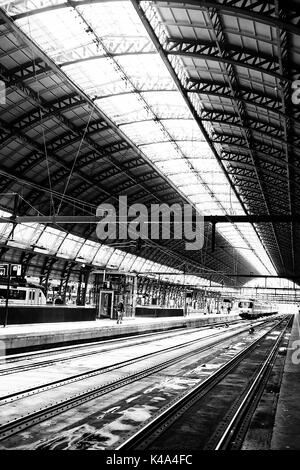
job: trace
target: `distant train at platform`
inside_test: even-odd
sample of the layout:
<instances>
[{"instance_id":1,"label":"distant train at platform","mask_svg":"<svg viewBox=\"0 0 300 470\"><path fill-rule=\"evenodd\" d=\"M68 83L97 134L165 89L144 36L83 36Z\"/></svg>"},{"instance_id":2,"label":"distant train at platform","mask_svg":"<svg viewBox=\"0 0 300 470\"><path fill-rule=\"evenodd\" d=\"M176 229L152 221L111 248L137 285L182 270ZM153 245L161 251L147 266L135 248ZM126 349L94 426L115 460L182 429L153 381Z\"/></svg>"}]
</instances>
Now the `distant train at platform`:
<instances>
[{"instance_id":1,"label":"distant train at platform","mask_svg":"<svg viewBox=\"0 0 300 470\"><path fill-rule=\"evenodd\" d=\"M11 305L46 305L46 298L42 287L31 283L27 283L23 285L13 285L9 287L8 304ZM0 284L0 306L2 306L6 303L7 293L7 285L3 284Z\"/></svg>"},{"instance_id":2,"label":"distant train at platform","mask_svg":"<svg viewBox=\"0 0 300 470\"><path fill-rule=\"evenodd\" d=\"M270 302L264 302L253 299L241 299L237 300L236 304L233 309L236 310L241 318L246 319L253 319L266 316L272 315L278 313L278 307Z\"/></svg>"}]
</instances>

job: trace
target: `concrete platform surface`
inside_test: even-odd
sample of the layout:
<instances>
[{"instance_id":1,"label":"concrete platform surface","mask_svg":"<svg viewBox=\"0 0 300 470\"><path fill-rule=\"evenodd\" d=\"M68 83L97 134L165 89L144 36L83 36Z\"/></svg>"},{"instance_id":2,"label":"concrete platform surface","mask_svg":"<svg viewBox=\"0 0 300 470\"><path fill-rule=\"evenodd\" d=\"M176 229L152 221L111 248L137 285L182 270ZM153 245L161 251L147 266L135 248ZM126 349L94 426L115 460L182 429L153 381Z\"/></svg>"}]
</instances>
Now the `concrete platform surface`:
<instances>
[{"instance_id":1,"label":"concrete platform surface","mask_svg":"<svg viewBox=\"0 0 300 470\"><path fill-rule=\"evenodd\" d=\"M103 319L92 321L60 323L51 323L11 325L5 327L0 327L0 349L10 353L14 353L45 348L50 346L57 345L71 344L75 342L113 338L142 333L167 330L171 328L190 327L196 327L224 321L231 321L239 319L238 315L231 314L227 315L214 315L192 314L185 317L165 317L161 318L133 317L125 317L122 324L117 324L116 320L107 319Z\"/></svg>"},{"instance_id":2,"label":"concrete platform surface","mask_svg":"<svg viewBox=\"0 0 300 470\"><path fill-rule=\"evenodd\" d=\"M271 450L300 450L300 321L299 314L296 314L294 320L290 338L284 369L279 397L277 407L271 445Z\"/></svg>"}]
</instances>

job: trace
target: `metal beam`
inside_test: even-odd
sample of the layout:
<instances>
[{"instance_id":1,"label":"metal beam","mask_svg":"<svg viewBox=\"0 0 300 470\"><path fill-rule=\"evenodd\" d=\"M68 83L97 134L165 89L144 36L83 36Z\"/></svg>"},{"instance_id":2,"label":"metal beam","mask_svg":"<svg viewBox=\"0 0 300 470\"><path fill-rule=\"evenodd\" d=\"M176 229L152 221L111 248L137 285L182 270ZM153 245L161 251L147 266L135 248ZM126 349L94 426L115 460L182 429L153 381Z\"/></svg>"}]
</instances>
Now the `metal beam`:
<instances>
[{"instance_id":1,"label":"metal beam","mask_svg":"<svg viewBox=\"0 0 300 470\"><path fill-rule=\"evenodd\" d=\"M284 114L289 111L284 113L276 95L264 94L254 89L248 88L240 85L238 90L239 92L241 102L242 101L247 105L255 106L264 110L268 113L277 113L278 115L287 117L296 124L300 126L300 112L297 108L293 110L293 114ZM224 98L232 100L232 97L230 88L225 82L209 81L204 81L192 78L189 78L185 88L188 93L195 93L207 96L213 96L220 99Z\"/></svg>"},{"instance_id":2,"label":"metal beam","mask_svg":"<svg viewBox=\"0 0 300 470\"><path fill-rule=\"evenodd\" d=\"M185 80L182 82L180 78L181 74L176 72L171 64L163 47L152 26L140 4L137 0L130 0L134 7L144 26L151 38L159 54L172 77L176 86L180 92L198 126L206 140L212 152L224 173L225 176L232 190L240 204L246 214L248 213L247 209L242 199L237 191L228 174L216 147L213 142L209 133L206 129L205 124L201 120L194 106L185 89ZM261 239L259 234L254 227L258 237Z\"/></svg>"},{"instance_id":3,"label":"metal beam","mask_svg":"<svg viewBox=\"0 0 300 470\"><path fill-rule=\"evenodd\" d=\"M300 20L299 5L297 1L289 0L285 0L284 4L284 8L287 14L286 22L277 16L275 11L274 2L263 0L242 0L189 0L183 4L175 0L155 0L152 2L158 6L166 7L168 3L168 7L172 8L174 2L174 8L189 10L188 9L190 8L202 11L208 8L214 8L218 10L223 14L237 18L244 18L250 21L254 21L274 27L278 26L291 32L296 35L300 35ZM87 2L89 0L80 0L83 2ZM93 0L97 2L101 0Z\"/></svg>"},{"instance_id":4,"label":"metal beam","mask_svg":"<svg viewBox=\"0 0 300 470\"><path fill-rule=\"evenodd\" d=\"M209 42L178 38L171 38L173 37L167 39L164 49L165 53L169 55L174 55L192 57L213 61L221 62L227 65L243 67L254 70L258 72L270 75L280 80L291 82L292 78L281 75L278 63L274 60L274 56L270 56L262 53L259 55L250 50L246 50L244 48L226 45L224 43L221 53L215 42ZM215 9L215 15L218 13Z\"/></svg>"},{"instance_id":5,"label":"metal beam","mask_svg":"<svg viewBox=\"0 0 300 470\"><path fill-rule=\"evenodd\" d=\"M270 279L268 278L277 279L281 279L296 280L300 279L300 275L285 276L279 275L266 275L250 273L248 274L229 273L215 272L214 275L218 275L221 277L227 276L225 277L240 278L257 278ZM146 274L160 274L167 275L175 277L184 273L177 274L173 274L168 272L158 272L144 271L139 273L138 272L138 276L143 276ZM206 273L203 272L187 270L185 273L187 275L193 275L202 277L205 275L207 276L212 274L206 272ZM216 288L222 288L222 286L210 286ZM246 288L243 285L242 288ZM201 286L198 287L201 288Z\"/></svg>"},{"instance_id":6,"label":"metal beam","mask_svg":"<svg viewBox=\"0 0 300 470\"><path fill-rule=\"evenodd\" d=\"M183 4L175 0L155 0L152 2L158 6L171 8L173 2L176 9L185 9L192 8L200 11L208 7L212 7L218 9L219 11L235 18L238 17L245 18L251 21L255 21L272 26L278 26L286 29L300 36L300 15L297 1L287 0L284 3L284 7L287 13L287 20L283 21L275 15L275 10L273 2L262 0L245 0L241 2L241 0L189 0ZM101 3L104 0L79 0L74 3L70 0L63 3L50 6L44 6L40 8L34 8L28 11L21 8L17 14L16 6L12 17L15 21L24 17L28 17L32 15L44 13L72 6L77 6ZM6 9L9 13L12 4L7 3Z\"/></svg>"},{"instance_id":7,"label":"metal beam","mask_svg":"<svg viewBox=\"0 0 300 470\"><path fill-rule=\"evenodd\" d=\"M295 211L293 201L294 201L295 187L295 183L293 180L293 172L290 165L293 164L291 155L289 142L292 142L292 130L291 121L285 117L283 119L282 125L284 133L284 138L285 144L284 146L285 154L287 185L287 193L289 204L289 211L292 215ZM287 75L290 73L289 40L288 34L284 29L276 28L277 49L280 71L281 75ZM281 96L282 111L284 115L289 114L290 102L290 91L286 82L281 82L279 88L280 98ZM292 271L295 272L295 250L294 229L293 222L291 222L290 229L291 256L292 260ZM275 12L278 18L286 19L286 12L282 9L278 0L275 0Z\"/></svg>"},{"instance_id":8,"label":"metal beam","mask_svg":"<svg viewBox=\"0 0 300 470\"><path fill-rule=\"evenodd\" d=\"M63 79L68 84L74 88L74 84L69 80L67 76L60 71L59 67L52 62L49 58L38 49L36 49L33 43L19 29L9 17L0 11L0 21L2 17L23 41L28 44L32 51L34 51L42 58L41 60ZM119 138L124 139L143 160L158 173L165 182L167 182L165 175L154 167L152 162L142 153L136 145L132 143L126 135L106 116L98 108L94 111L100 118L107 122L111 129L115 131ZM125 168L122 168L122 164L117 161L111 162L118 167L120 171L126 173L128 177L142 186L144 186L145 190L151 193L151 190L141 183L137 182L137 177L131 175L131 172ZM85 140L89 145L97 151L101 152L100 147L95 141L86 137ZM94 107L93 101L86 96L83 92L76 87L79 95L85 99L87 105ZM34 100L38 99L38 103L40 103L40 96L31 89L26 91L30 96ZM63 116L64 123L74 132L75 130L75 126ZM169 181L167 183L177 191L177 189L174 184ZM73 4L74 8L78 5L77 4ZM35 199L32 203L36 203Z\"/></svg>"},{"instance_id":9,"label":"metal beam","mask_svg":"<svg viewBox=\"0 0 300 470\"><path fill-rule=\"evenodd\" d=\"M255 152L252 147L253 135L249 129L248 118L245 107L242 101L239 100L238 82L235 69L233 65L239 66L240 65L238 61L226 60L230 57L235 57L229 50L223 29L223 23L217 10L213 8L207 8L206 13L213 29L216 53L219 58L222 58L225 65L226 76L228 84L230 88L233 99L235 103L238 116L241 124L244 128L242 131L245 141L250 153L257 180L261 190L262 200L269 215L271 214L270 208L261 183L257 158ZM239 51L236 59L247 62L256 61L256 59L250 53ZM282 267L285 268L284 260L281 251L276 232L274 227L272 224L272 228L278 251L278 252ZM257 63L263 64L265 59L257 58ZM271 62L266 61L268 70L271 70ZM276 69L277 65L272 62L272 67Z\"/></svg>"},{"instance_id":10,"label":"metal beam","mask_svg":"<svg viewBox=\"0 0 300 470\"><path fill-rule=\"evenodd\" d=\"M263 215L212 215L204 216L204 222L208 222L213 224L222 223L249 223L253 224L258 223L300 223L300 214L286 215L277 214L279 215L261 214ZM0 217L0 223L30 223L53 224L91 224L100 222L103 217L90 215L86 216L75 215L57 216L32 216L27 216ZM135 217L128 217L128 221L135 220Z\"/></svg>"}]
</instances>

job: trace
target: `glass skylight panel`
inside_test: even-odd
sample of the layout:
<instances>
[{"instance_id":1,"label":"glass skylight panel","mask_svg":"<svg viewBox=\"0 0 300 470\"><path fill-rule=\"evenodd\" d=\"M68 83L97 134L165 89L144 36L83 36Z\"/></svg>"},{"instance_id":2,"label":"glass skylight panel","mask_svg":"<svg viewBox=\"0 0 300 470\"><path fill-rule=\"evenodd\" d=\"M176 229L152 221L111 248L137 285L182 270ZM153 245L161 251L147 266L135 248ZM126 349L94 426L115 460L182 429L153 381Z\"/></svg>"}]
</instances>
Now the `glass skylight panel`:
<instances>
[{"instance_id":1,"label":"glass skylight panel","mask_svg":"<svg viewBox=\"0 0 300 470\"><path fill-rule=\"evenodd\" d=\"M209 146L207 142L205 141L195 141L191 142L180 142L180 144L179 144L182 149L184 154L188 155L192 163L194 159L199 159L200 163L204 158L206 159L210 158L215 162L217 163ZM220 168L221 167L217 164L219 170Z\"/></svg>"},{"instance_id":2,"label":"glass skylight panel","mask_svg":"<svg viewBox=\"0 0 300 470\"><path fill-rule=\"evenodd\" d=\"M77 255L77 259L81 258L88 263L91 263L97 252L99 248L99 244L96 244L98 243L87 240L82 246L80 250Z\"/></svg>"},{"instance_id":3,"label":"glass skylight panel","mask_svg":"<svg viewBox=\"0 0 300 470\"><path fill-rule=\"evenodd\" d=\"M121 124L146 120L152 118L152 114L145 108L144 104L140 99L137 94L132 93L128 93L128 94L112 96L108 98L103 98L100 100L95 100L95 104L99 106L105 113L119 125Z\"/></svg>"},{"instance_id":4,"label":"glass skylight panel","mask_svg":"<svg viewBox=\"0 0 300 470\"><path fill-rule=\"evenodd\" d=\"M29 224L17 224L15 229L17 236L16 243L31 248L34 242L38 242L33 251L45 250L45 254L56 254L61 257L72 259L82 262L92 263L94 266L105 267L116 267L123 270L142 271L149 271L155 273L161 272L176 273L182 274L180 270L163 265L109 246L105 245L70 234L51 227L46 227L41 224L27 223ZM4 225L5 229L0 234L12 228L12 224L0 224L0 230ZM10 217L11 213L0 211L0 216ZM178 276L168 280L173 283ZM185 283L188 283L188 277L185 275ZM165 275L161 275L162 280ZM20 235L23 231L23 237Z\"/></svg>"},{"instance_id":5,"label":"glass skylight panel","mask_svg":"<svg viewBox=\"0 0 300 470\"><path fill-rule=\"evenodd\" d=\"M131 269L133 264L136 259L136 256L129 253L128 252L121 262L119 269L124 269L122 270L128 271Z\"/></svg>"},{"instance_id":6,"label":"glass skylight panel","mask_svg":"<svg viewBox=\"0 0 300 470\"><path fill-rule=\"evenodd\" d=\"M221 171L220 167L216 160L212 158L207 158L204 156L199 155L198 158L193 158L189 159L195 170L201 172L201 176L204 178L205 174L208 173L219 174ZM181 144L180 145L182 148Z\"/></svg>"},{"instance_id":7,"label":"glass skylight panel","mask_svg":"<svg viewBox=\"0 0 300 470\"><path fill-rule=\"evenodd\" d=\"M191 144L198 139L200 141L204 139L197 125L194 120L190 119L162 119L161 121L164 127L170 135L172 139L177 140L186 140L191 141Z\"/></svg>"},{"instance_id":8,"label":"glass skylight panel","mask_svg":"<svg viewBox=\"0 0 300 470\"><path fill-rule=\"evenodd\" d=\"M158 155L150 159L154 163L164 161L166 161L170 159L170 156L165 152L157 153L157 154ZM176 151L176 155L175 156L172 160L175 162L179 162L183 160L182 159L180 155L176 150L176 148L175 146L171 144L171 147ZM165 146L166 144L170 146L170 142L165 143L160 143L159 145ZM146 146L146 147L150 149L152 147L150 146ZM143 149L144 151L144 146Z\"/></svg>"},{"instance_id":9,"label":"glass skylight panel","mask_svg":"<svg viewBox=\"0 0 300 470\"><path fill-rule=\"evenodd\" d=\"M100 265L102 266L106 266L115 249L116 248L110 247L109 246L102 244L95 258L95 263Z\"/></svg>"},{"instance_id":10,"label":"glass skylight panel","mask_svg":"<svg viewBox=\"0 0 300 470\"><path fill-rule=\"evenodd\" d=\"M193 194L188 196L189 199L195 203L199 204L199 208L200 207L202 202L204 206L205 205L209 206L209 204L216 204L216 200L207 192L206 193L202 192L201 194L200 192L197 194Z\"/></svg>"},{"instance_id":11,"label":"glass skylight panel","mask_svg":"<svg viewBox=\"0 0 300 470\"><path fill-rule=\"evenodd\" d=\"M120 264L123 259L125 255L125 252L119 251L121 250L116 249L108 261L107 267L114 267L119 268Z\"/></svg>"},{"instance_id":12,"label":"glass skylight panel","mask_svg":"<svg viewBox=\"0 0 300 470\"><path fill-rule=\"evenodd\" d=\"M86 59L85 61L63 66L63 71L91 98L100 97L94 103L118 125L125 124L120 128L134 143L139 146L144 154L157 165L183 193L190 186L206 182L221 204L214 200L208 208L209 202L205 202L200 210L208 214L245 213L234 195L229 197L230 187L207 143L200 140L204 137L194 121L187 121L192 115L181 93L175 88L168 70L153 45L131 2L103 2L77 6L77 10L70 6L42 13L34 13L35 8L53 3L48 0L44 2L33 0L20 7L22 11L33 10L33 14L16 21L17 25L30 37L59 65L65 62ZM255 257L251 251L244 250L243 256L252 262L255 267L260 266L260 260L264 261L270 273L274 273L274 269L255 232L250 225L251 230L243 227L239 231L249 238L249 242L258 254L259 258ZM224 233L232 244L245 243L233 225L229 231L219 223L218 230ZM169 55L170 60L180 80L188 77L187 72L184 68L184 61L175 56ZM150 8L147 13L151 22L155 21L155 29L160 28L159 38L162 42L167 35L163 24L159 24L158 17L150 16ZM196 93L189 93L197 112L201 114L202 102ZM150 82L156 92L144 91L140 96L136 91L145 89ZM209 190L203 186L199 194L210 194ZM205 129L211 133L211 124L204 122ZM174 161L174 175L170 164L165 160ZM194 195L198 208L202 202ZM187 172L178 168L188 166ZM155 117L164 121L155 123ZM190 159L191 168L184 158ZM103 57L108 50L110 56ZM178 161L178 157L182 159L183 165ZM12 14L12 7L7 13ZM177 138L177 143L170 142ZM217 150L222 150L219 144ZM262 272L268 272L263 267Z\"/></svg>"},{"instance_id":13,"label":"glass skylight panel","mask_svg":"<svg viewBox=\"0 0 300 470\"><path fill-rule=\"evenodd\" d=\"M168 74L164 65L160 57L155 53L151 54L137 54L133 56L129 55L119 56L116 58L117 62L132 82L135 87L140 88L141 84L145 83L148 81L154 81L155 84L160 79L164 80L164 77L168 78Z\"/></svg>"},{"instance_id":14,"label":"glass skylight panel","mask_svg":"<svg viewBox=\"0 0 300 470\"><path fill-rule=\"evenodd\" d=\"M192 185L199 184L200 181L199 180L195 174L191 172L190 172L186 174L178 174L170 175L169 178L172 182L176 184L181 190L183 186L189 185L189 183Z\"/></svg>"},{"instance_id":15,"label":"glass skylight panel","mask_svg":"<svg viewBox=\"0 0 300 470\"><path fill-rule=\"evenodd\" d=\"M70 60L75 50L79 52L75 55L74 59L82 54L86 57L91 57L96 54L99 50L95 44L93 35L86 33L86 25L82 22L74 9L67 7L45 13L38 13L31 17L25 17L17 20L17 24L23 29L25 33L32 37L33 39L51 58L59 63ZM83 51L84 45L84 53L78 51Z\"/></svg>"},{"instance_id":16,"label":"glass skylight panel","mask_svg":"<svg viewBox=\"0 0 300 470\"><path fill-rule=\"evenodd\" d=\"M66 258L71 258L71 259L76 257L83 243L83 239L80 238L70 234L69 233L59 248L57 252L57 256L68 257Z\"/></svg>"},{"instance_id":17,"label":"glass skylight panel","mask_svg":"<svg viewBox=\"0 0 300 470\"><path fill-rule=\"evenodd\" d=\"M113 3L105 2L96 4L84 5L78 7L79 11L81 11L96 31L104 37L114 35L117 31L120 36L146 37L147 39L148 36L133 7L130 2L114 1Z\"/></svg>"},{"instance_id":18,"label":"glass skylight panel","mask_svg":"<svg viewBox=\"0 0 300 470\"><path fill-rule=\"evenodd\" d=\"M131 268L133 271L140 272L141 268L142 264L143 265L145 261L146 260L140 257L137 257L133 264Z\"/></svg>"},{"instance_id":19,"label":"glass skylight panel","mask_svg":"<svg viewBox=\"0 0 300 470\"><path fill-rule=\"evenodd\" d=\"M1 209L0 210L0 217L6 218L10 218L12 214Z\"/></svg>"},{"instance_id":20,"label":"glass skylight panel","mask_svg":"<svg viewBox=\"0 0 300 470\"><path fill-rule=\"evenodd\" d=\"M186 173L190 174L190 169L186 161L182 160L182 158L179 162L177 159L173 160L169 159L168 161L163 160L165 161L156 162L156 166L167 175L173 175L178 174L182 175Z\"/></svg>"},{"instance_id":21,"label":"glass skylight panel","mask_svg":"<svg viewBox=\"0 0 300 470\"><path fill-rule=\"evenodd\" d=\"M51 254L55 254L60 246L64 239L67 235L66 233L51 227L46 227L46 228L39 239L37 243L38 247L41 248L47 249Z\"/></svg>"},{"instance_id":22,"label":"glass skylight panel","mask_svg":"<svg viewBox=\"0 0 300 470\"><path fill-rule=\"evenodd\" d=\"M202 201L198 202L192 200L192 198L190 198L194 203L195 208L202 214L205 215L210 215L212 211L214 214L215 215L223 215L223 211L219 204L215 202L209 202L203 203Z\"/></svg>"},{"instance_id":23,"label":"glass skylight panel","mask_svg":"<svg viewBox=\"0 0 300 470\"><path fill-rule=\"evenodd\" d=\"M121 126L121 129L133 140L134 140L137 145L162 142L168 140L167 136L163 132L159 125L157 125L154 121L150 121L142 122L138 122L133 124L129 124Z\"/></svg>"},{"instance_id":24,"label":"glass skylight panel","mask_svg":"<svg viewBox=\"0 0 300 470\"><path fill-rule=\"evenodd\" d=\"M152 270L156 272L156 273L159 272L160 268L161 270L161 266L160 264L155 262L154 264L153 262Z\"/></svg>"},{"instance_id":25,"label":"glass skylight panel","mask_svg":"<svg viewBox=\"0 0 300 470\"><path fill-rule=\"evenodd\" d=\"M22 244L26 247L30 247L30 245L34 245L35 244L44 228L44 227L39 224L31 223L26 223L22 224L17 224L14 230L13 239L15 241L21 244Z\"/></svg>"},{"instance_id":26,"label":"glass skylight panel","mask_svg":"<svg viewBox=\"0 0 300 470\"><path fill-rule=\"evenodd\" d=\"M188 196L194 195L195 196L200 196L203 198L204 198L207 191L201 183L195 183L197 184L192 184L184 186L184 191L187 195Z\"/></svg>"},{"instance_id":27,"label":"glass skylight panel","mask_svg":"<svg viewBox=\"0 0 300 470\"><path fill-rule=\"evenodd\" d=\"M93 265L97 266L98 267L102 267L106 266L102 263L102 252L99 253L100 250L102 246L99 242L98 244L98 250L93 260Z\"/></svg>"},{"instance_id":28,"label":"glass skylight panel","mask_svg":"<svg viewBox=\"0 0 300 470\"><path fill-rule=\"evenodd\" d=\"M154 263L149 260L145 260L145 261L141 268L142 271L150 271L151 269L152 264Z\"/></svg>"},{"instance_id":29,"label":"glass skylight panel","mask_svg":"<svg viewBox=\"0 0 300 470\"><path fill-rule=\"evenodd\" d=\"M91 97L114 94L131 91L132 89L129 84L124 81L116 71L111 61L106 58L98 58L85 61L85 62L67 65L62 67L62 70L84 91Z\"/></svg>"},{"instance_id":30,"label":"glass skylight panel","mask_svg":"<svg viewBox=\"0 0 300 470\"><path fill-rule=\"evenodd\" d=\"M2 243L6 241L10 234L12 230L13 226L13 224L7 223L0 223L0 240ZM7 218L5 217L9 217L10 218L12 214L9 213L0 209L0 217Z\"/></svg>"},{"instance_id":31,"label":"glass skylight panel","mask_svg":"<svg viewBox=\"0 0 300 470\"><path fill-rule=\"evenodd\" d=\"M20 0L15 0L13 1L9 0L5 1L1 0L1 7L8 11L8 13L13 15L18 14L29 12L36 9L44 7L49 7L63 4L66 0L26 0L28 1Z\"/></svg>"},{"instance_id":32,"label":"glass skylight panel","mask_svg":"<svg viewBox=\"0 0 300 470\"><path fill-rule=\"evenodd\" d=\"M162 91L158 92L148 92L142 93L142 97L144 98L155 114L159 118L174 118L191 119L192 117L191 113L187 107L183 99L178 91Z\"/></svg>"},{"instance_id":33,"label":"glass skylight panel","mask_svg":"<svg viewBox=\"0 0 300 470\"><path fill-rule=\"evenodd\" d=\"M7 223L9 224L3 223L1 223L0 226L0 240L2 243L5 242L10 235L13 227L13 224Z\"/></svg>"},{"instance_id":34,"label":"glass skylight panel","mask_svg":"<svg viewBox=\"0 0 300 470\"><path fill-rule=\"evenodd\" d=\"M179 155L178 152L175 147L171 142L162 142L155 144L143 145L142 150L145 155L153 162L159 161L161 160L165 160L165 157L171 158L173 160L178 159Z\"/></svg>"},{"instance_id":35,"label":"glass skylight panel","mask_svg":"<svg viewBox=\"0 0 300 470\"><path fill-rule=\"evenodd\" d=\"M157 271L160 272L164 272L166 268L167 267L163 265L159 265L159 267Z\"/></svg>"}]
</instances>

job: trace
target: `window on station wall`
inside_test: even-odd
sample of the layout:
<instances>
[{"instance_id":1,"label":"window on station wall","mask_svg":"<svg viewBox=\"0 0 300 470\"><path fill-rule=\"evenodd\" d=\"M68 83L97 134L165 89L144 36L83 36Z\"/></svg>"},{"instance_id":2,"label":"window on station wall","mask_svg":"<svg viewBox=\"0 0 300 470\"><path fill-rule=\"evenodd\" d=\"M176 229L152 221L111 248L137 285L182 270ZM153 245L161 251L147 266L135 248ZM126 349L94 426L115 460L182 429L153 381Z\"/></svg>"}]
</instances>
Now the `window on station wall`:
<instances>
[{"instance_id":1,"label":"window on station wall","mask_svg":"<svg viewBox=\"0 0 300 470\"><path fill-rule=\"evenodd\" d=\"M22 245L26 248L33 248L37 241L39 240L40 236L44 229L44 226L34 223L25 223L23 224L17 224L14 230L13 236L12 240L20 245Z\"/></svg>"},{"instance_id":2,"label":"window on station wall","mask_svg":"<svg viewBox=\"0 0 300 470\"><path fill-rule=\"evenodd\" d=\"M151 271L151 267L153 266L153 262L149 260L145 260L143 265L141 267L141 271L144 272Z\"/></svg>"},{"instance_id":3,"label":"window on station wall","mask_svg":"<svg viewBox=\"0 0 300 470\"><path fill-rule=\"evenodd\" d=\"M159 271L160 265L157 263L153 262L149 269L150 271L155 273Z\"/></svg>"},{"instance_id":4,"label":"window on station wall","mask_svg":"<svg viewBox=\"0 0 300 470\"><path fill-rule=\"evenodd\" d=\"M71 259L76 258L79 251L85 240L81 238L71 234L68 234L67 236L62 243L57 252L57 256Z\"/></svg>"},{"instance_id":5,"label":"window on station wall","mask_svg":"<svg viewBox=\"0 0 300 470\"><path fill-rule=\"evenodd\" d=\"M142 267L145 261L145 259L140 257L136 257L136 259L133 264L131 268L134 271L139 272L141 271L141 267Z\"/></svg>"},{"instance_id":6,"label":"window on station wall","mask_svg":"<svg viewBox=\"0 0 300 470\"><path fill-rule=\"evenodd\" d=\"M137 258L136 255L133 255L129 253L128 252L121 262L119 269L121 269L125 271L129 271L132 267L132 266L136 259Z\"/></svg>"},{"instance_id":7,"label":"window on station wall","mask_svg":"<svg viewBox=\"0 0 300 470\"><path fill-rule=\"evenodd\" d=\"M11 233L11 232L13 228L13 224L7 223L9 224L3 223L1 223L0 226L0 242L6 242Z\"/></svg>"},{"instance_id":8,"label":"window on station wall","mask_svg":"<svg viewBox=\"0 0 300 470\"><path fill-rule=\"evenodd\" d=\"M159 265L158 273L159 272L166 272L167 268L167 266L163 265Z\"/></svg>"},{"instance_id":9,"label":"window on station wall","mask_svg":"<svg viewBox=\"0 0 300 470\"><path fill-rule=\"evenodd\" d=\"M115 249L116 248L114 248L104 244L100 246L100 248L97 253L94 260L94 264L98 266L106 266L109 259L112 255Z\"/></svg>"},{"instance_id":10,"label":"window on station wall","mask_svg":"<svg viewBox=\"0 0 300 470\"><path fill-rule=\"evenodd\" d=\"M81 260L83 264L84 263L92 263L96 254L99 249L99 243L87 240L82 246L77 255L77 259Z\"/></svg>"},{"instance_id":11,"label":"window on station wall","mask_svg":"<svg viewBox=\"0 0 300 470\"><path fill-rule=\"evenodd\" d=\"M37 245L36 249L43 249L47 250L51 254L55 254L66 236L66 233L51 227L46 227L46 228L39 239Z\"/></svg>"},{"instance_id":12,"label":"window on station wall","mask_svg":"<svg viewBox=\"0 0 300 470\"><path fill-rule=\"evenodd\" d=\"M124 258L126 253L121 251L117 249L116 248L112 255L108 261L107 266L111 268L115 268L119 269L119 267L121 263Z\"/></svg>"},{"instance_id":13,"label":"window on station wall","mask_svg":"<svg viewBox=\"0 0 300 470\"><path fill-rule=\"evenodd\" d=\"M0 226L0 242L5 242L9 236L12 230L13 226L13 224L7 223L1 223ZM11 217L11 214L5 211L1 210L0 211L0 217Z\"/></svg>"}]
</instances>

